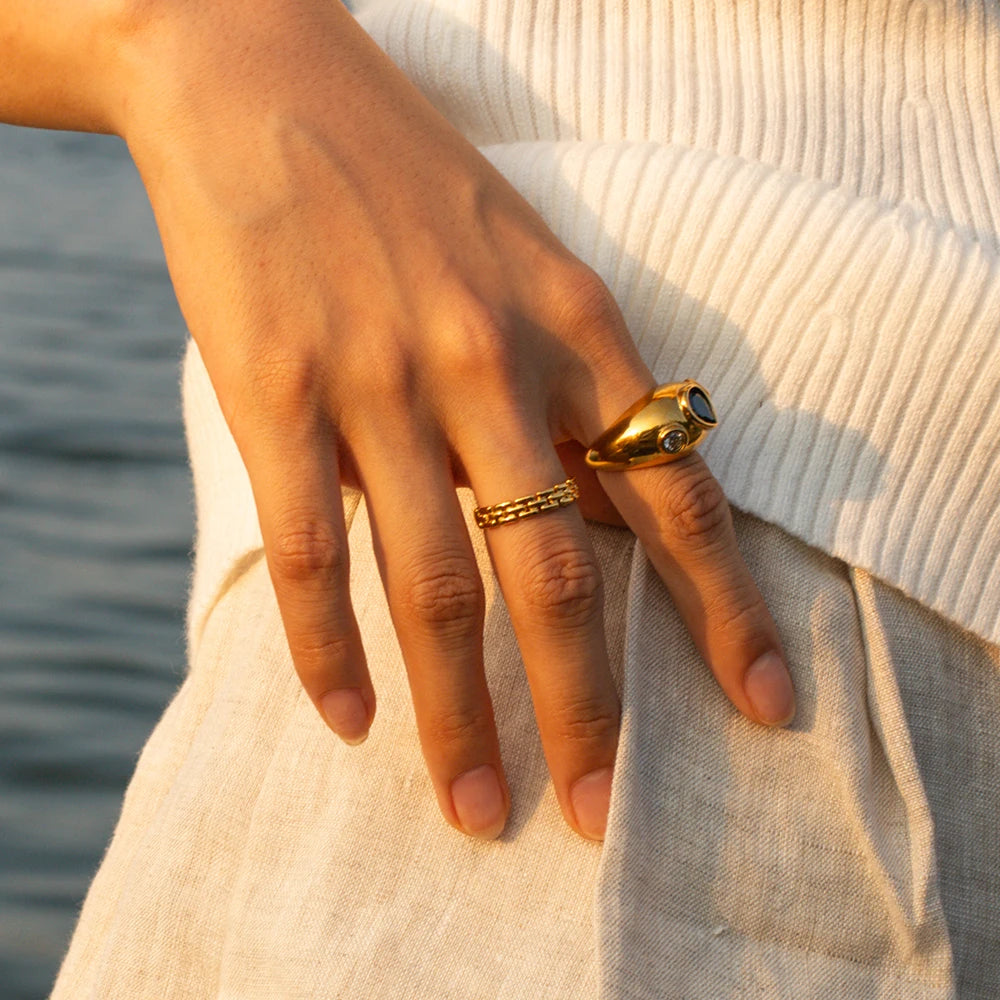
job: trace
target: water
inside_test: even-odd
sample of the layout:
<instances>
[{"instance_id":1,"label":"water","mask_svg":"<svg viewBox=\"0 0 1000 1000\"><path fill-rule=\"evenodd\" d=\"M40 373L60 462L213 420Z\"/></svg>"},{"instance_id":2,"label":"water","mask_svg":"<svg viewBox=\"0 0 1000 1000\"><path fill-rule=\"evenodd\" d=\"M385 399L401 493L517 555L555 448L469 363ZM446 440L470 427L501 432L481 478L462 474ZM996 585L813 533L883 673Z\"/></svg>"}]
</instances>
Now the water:
<instances>
[{"instance_id":1,"label":"water","mask_svg":"<svg viewBox=\"0 0 1000 1000\"><path fill-rule=\"evenodd\" d=\"M192 525L190 490L179 414L178 365L184 334L147 202L124 145L113 138L37 132L0 126L0 1000L35 1000L47 996L82 898L114 824L125 784L145 738L182 676L184 657L182 619Z\"/></svg>"}]
</instances>

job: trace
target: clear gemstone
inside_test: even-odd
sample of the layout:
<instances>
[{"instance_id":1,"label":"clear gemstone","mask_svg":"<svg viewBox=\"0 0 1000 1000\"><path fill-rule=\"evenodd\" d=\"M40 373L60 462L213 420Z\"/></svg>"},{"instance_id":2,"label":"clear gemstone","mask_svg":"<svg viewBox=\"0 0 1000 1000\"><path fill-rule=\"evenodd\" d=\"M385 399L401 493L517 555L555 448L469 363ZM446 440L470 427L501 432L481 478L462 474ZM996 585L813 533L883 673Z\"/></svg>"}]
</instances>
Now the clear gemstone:
<instances>
[{"instance_id":1,"label":"clear gemstone","mask_svg":"<svg viewBox=\"0 0 1000 1000\"><path fill-rule=\"evenodd\" d=\"M663 452L667 454L675 454L681 450L687 442L687 437L683 430L675 429L666 433L660 440L660 447Z\"/></svg>"}]
</instances>

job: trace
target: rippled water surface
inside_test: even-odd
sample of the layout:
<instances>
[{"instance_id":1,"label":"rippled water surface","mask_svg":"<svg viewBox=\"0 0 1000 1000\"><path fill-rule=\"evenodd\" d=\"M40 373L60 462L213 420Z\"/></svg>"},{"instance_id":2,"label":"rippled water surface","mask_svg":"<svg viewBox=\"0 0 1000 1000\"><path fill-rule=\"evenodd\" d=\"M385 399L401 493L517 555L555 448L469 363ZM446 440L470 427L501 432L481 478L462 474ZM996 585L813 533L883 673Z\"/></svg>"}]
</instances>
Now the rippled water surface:
<instances>
[{"instance_id":1,"label":"rippled water surface","mask_svg":"<svg viewBox=\"0 0 1000 1000\"><path fill-rule=\"evenodd\" d=\"M184 661L182 620L192 516L176 385L184 334L145 196L123 144L112 138L47 133L0 127L0 1000L35 1000L47 994L88 882L114 824L124 786L144 739L180 680Z\"/></svg>"}]
</instances>

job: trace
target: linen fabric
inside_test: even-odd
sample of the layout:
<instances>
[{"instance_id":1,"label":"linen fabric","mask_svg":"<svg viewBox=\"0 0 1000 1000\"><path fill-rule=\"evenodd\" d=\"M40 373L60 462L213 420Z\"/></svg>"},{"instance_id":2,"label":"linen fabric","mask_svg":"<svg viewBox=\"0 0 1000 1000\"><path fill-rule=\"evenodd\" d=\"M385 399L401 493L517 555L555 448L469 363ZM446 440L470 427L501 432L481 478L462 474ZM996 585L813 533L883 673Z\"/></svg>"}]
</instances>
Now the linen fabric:
<instances>
[{"instance_id":1,"label":"linen fabric","mask_svg":"<svg viewBox=\"0 0 1000 1000\"><path fill-rule=\"evenodd\" d=\"M564 826L549 787L516 647L500 595L490 591L485 651L515 808L499 843L471 843L442 823L420 759L404 675L372 555L365 504L348 493L353 593L379 698L379 717L366 745L348 750L327 732L295 680L266 571L249 482L194 346L185 365L185 409L198 504L198 545L189 616L191 672L143 754L109 853L93 885L54 998L533 997L669 998L818 997L982 998L1000 996L1000 725L1000 337L1000 14L988 2L709 0L368 0L354 5L361 23L436 104L536 206L560 238L604 277L658 380L695 377L710 389L723 421L702 450L736 507L741 544L780 627L799 695L799 715L787 732L756 728L732 710L696 656L647 560L626 531L591 528L607 581L609 645L622 687L624 723L605 847L583 843Z\"/></svg>"},{"instance_id":2,"label":"linen fabric","mask_svg":"<svg viewBox=\"0 0 1000 1000\"><path fill-rule=\"evenodd\" d=\"M1000 989L1000 840L996 796L1000 767L1000 650L947 623L896 591L746 515L736 516L741 545L781 628L798 692L799 714L790 730L766 730L732 710L695 652L661 584L627 532L595 525L590 529L607 583L610 654L623 686L623 730L605 847L582 841L564 825L548 780L515 640L500 597L490 592L484 649L514 806L507 830L498 842L471 841L443 823L420 755L404 671L374 562L365 507L360 505L350 531L354 595L380 701L373 733L361 748L344 747L327 730L295 678L263 557L248 559L220 594L193 656L191 673L143 753L113 842L88 898L53 1000L243 1000L325 998L565 1000L595 998L993 998ZM489 572L481 537L475 534L483 570Z\"/></svg>"}]
</instances>

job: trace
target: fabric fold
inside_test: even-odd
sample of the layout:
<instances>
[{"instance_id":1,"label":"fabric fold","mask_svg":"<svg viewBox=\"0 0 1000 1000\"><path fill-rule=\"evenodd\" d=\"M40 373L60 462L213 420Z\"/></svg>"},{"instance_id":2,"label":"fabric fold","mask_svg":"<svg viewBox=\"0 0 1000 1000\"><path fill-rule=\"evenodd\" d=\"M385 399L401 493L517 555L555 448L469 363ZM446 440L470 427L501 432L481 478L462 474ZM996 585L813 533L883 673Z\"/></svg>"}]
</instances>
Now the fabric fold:
<instances>
[{"instance_id":1,"label":"fabric fold","mask_svg":"<svg viewBox=\"0 0 1000 1000\"><path fill-rule=\"evenodd\" d=\"M800 711L789 730L771 730L750 725L718 698L711 675L702 667L660 581L640 550L633 564L625 648L624 723L609 830L599 880L597 921L603 996L647 1000L666 996L735 999L754 994L798 998L844 996L946 1000L956 995L950 941L941 898L931 814L894 674L913 668L867 638L890 624L857 601L851 575L843 565L797 543L777 544L779 530L761 525L744 535L746 556L781 627L797 690Z\"/></svg>"}]
</instances>

